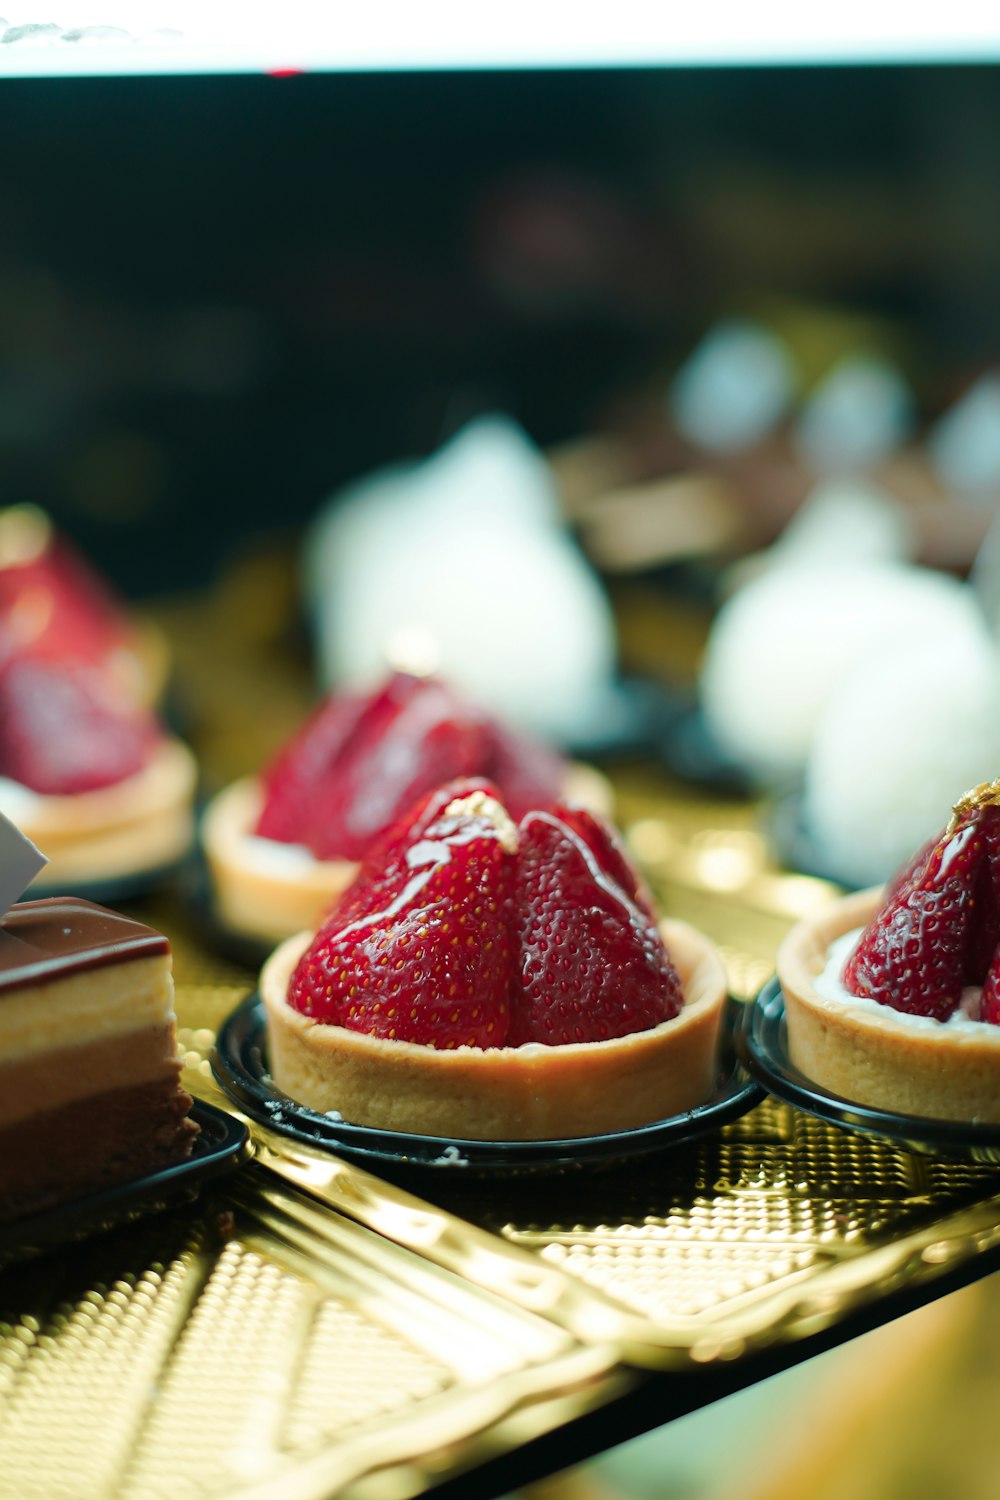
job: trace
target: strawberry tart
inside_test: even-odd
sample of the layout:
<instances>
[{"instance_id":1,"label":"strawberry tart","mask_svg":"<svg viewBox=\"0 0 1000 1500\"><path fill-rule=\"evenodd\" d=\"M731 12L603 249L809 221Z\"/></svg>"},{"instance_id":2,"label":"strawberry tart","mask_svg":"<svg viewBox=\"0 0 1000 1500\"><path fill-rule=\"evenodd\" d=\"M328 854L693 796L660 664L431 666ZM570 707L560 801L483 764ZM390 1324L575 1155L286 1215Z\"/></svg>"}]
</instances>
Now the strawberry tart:
<instances>
[{"instance_id":1,"label":"strawberry tart","mask_svg":"<svg viewBox=\"0 0 1000 1500\"><path fill-rule=\"evenodd\" d=\"M420 794L455 776L485 775L497 783L513 816L568 796L606 812L611 803L610 785L591 767L569 763L540 743L509 728L437 679L397 672L371 692L337 692L327 697L299 732L260 775L243 778L221 791L206 807L201 834L217 918L230 930L271 943L316 925L338 895L352 882L368 849Z\"/></svg>"},{"instance_id":2,"label":"strawberry tart","mask_svg":"<svg viewBox=\"0 0 1000 1500\"><path fill-rule=\"evenodd\" d=\"M43 880L46 886L94 885L141 877L176 862L187 850L193 837L192 807L197 771L191 752L179 741L166 735L149 709L135 703L98 669L77 661L48 661L23 654L0 662L0 809L49 857Z\"/></svg>"},{"instance_id":3,"label":"strawberry tart","mask_svg":"<svg viewBox=\"0 0 1000 1500\"><path fill-rule=\"evenodd\" d=\"M175 862L190 845L196 768L189 750L164 732L150 707L151 688L129 627L103 586L65 545L54 541L45 518L27 506L0 513L0 809L49 857L44 883L67 887L131 879Z\"/></svg>"},{"instance_id":4,"label":"strawberry tart","mask_svg":"<svg viewBox=\"0 0 1000 1500\"><path fill-rule=\"evenodd\" d=\"M169 654L164 637L153 625L137 621L95 570L55 528L46 513L31 504L0 508L0 655L30 647L34 652L56 660L67 655L100 669L136 700L151 704L160 698L167 678Z\"/></svg>"},{"instance_id":5,"label":"strawberry tart","mask_svg":"<svg viewBox=\"0 0 1000 1500\"><path fill-rule=\"evenodd\" d=\"M886 888L866 891L843 899L821 917L803 920L790 932L778 953L777 968L785 1002L789 1057L796 1067L824 1088L858 1103L911 1116L954 1121L1000 1123L1000 780L977 787L956 804L947 828L922 848Z\"/></svg>"},{"instance_id":6,"label":"strawberry tart","mask_svg":"<svg viewBox=\"0 0 1000 1500\"><path fill-rule=\"evenodd\" d=\"M563 804L525 812L515 824L496 787L484 780L457 780L426 795L370 850L357 876L317 932L300 934L277 947L262 970L271 1075L283 1093L319 1113L335 1111L351 1123L438 1137L505 1141L579 1138L641 1126L693 1108L711 1095L716 1084L718 1035L727 992L722 960L709 941L681 922L656 923L648 895L611 828L587 810Z\"/></svg>"}]
</instances>

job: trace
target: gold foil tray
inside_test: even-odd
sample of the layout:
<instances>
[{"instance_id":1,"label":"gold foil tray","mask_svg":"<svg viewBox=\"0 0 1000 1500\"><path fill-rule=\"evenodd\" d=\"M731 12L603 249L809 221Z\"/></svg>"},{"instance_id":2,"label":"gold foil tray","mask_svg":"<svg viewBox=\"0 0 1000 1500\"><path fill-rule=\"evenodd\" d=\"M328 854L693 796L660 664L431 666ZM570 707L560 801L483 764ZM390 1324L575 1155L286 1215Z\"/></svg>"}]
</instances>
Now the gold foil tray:
<instances>
[{"instance_id":1,"label":"gold foil tray","mask_svg":"<svg viewBox=\"0 0 1000 1500\"><path fill-rule=\"evenodd\" d=\"M638 1366L680 1368L741 1355L829 1327L900 1289L913 1292L1000 1247L1000 1174L996 1170L917 1157L879 1141L847 1133L769 1099L745 1117L696 1143L611 1168L498 1180L450 1170L424 1171L401 1187L254 1125L259 1163L280 1179L468 1281L552 1322L588 1345L614 1345L625 1362ZM247 989L234 984L219 1011L202 1030L188 1030L192 1086L215 1103L223 1102L205 1061L214 1026ZM763 977L768 962L748 943L729 953L732 980ZM196 995L203 1018L211 987L184 984L179 1005L182 1014ZM215 960L175 940L179 962L191 971ZM687 915L683 888L664 892L669 909ZM815 883L808 900L830 900L830 890ZM774 914L769 911L759 942L769 944ZM715 922L729 921L724 900L716 898Z\"/></svg>"},{"instance_id":2,"label":"gold foil tray","mask_svg":"<svg viewBox=\"0 0 1000 1500\"><path fill-rule=\"evenodd\" d=\"M225 1193L9 1273L0 1282L0 1494L22 1500L142 1500L234 1496L253 1500L340 1495L418 1494L441 1472L454 1472L587 1409L597 1395L622 1383L609 1375L616 1351L584 1345L550 1322L520 1309L275 1182L252 1166L238 1171Z\"/></svg>"},{"instance_id":3,"label":"gold foil tray","mask_svg":"<svg viewBox=\"0 0 1000 1500\"><path fill-rule=\"evenodd\" d=\"M321 1201L519 1307L539 1313L588 1344L617 1347L621 1360L637 1366L676 1369L733 1359L829 1329L897 1292L933 1294L935 1279L984 1273L1000 1259L1000 1184L996 1171L931 1161L831 1127L769 1099L746 1117L697 1145L606 1171L497 1182L444 1174L421 1179L433 1204L374 1176L255 1126L259 1162L286 1182L300 1183Z\"/></svg>"},{"instance_id":4,"label":"gold foil tray","mask_svg":"<svg viewBox=\"0 0 1000 1500\"><path fill-rule=\"evenodd\" d=\"M843 1322L894 1293L930 1291L941 1276L995 1267L1000 1249L1000 1180L995 1170L933 1162L836 1129L770 1099L736 1123L694 1146L597 1177L520 1184L501 1197L495 1191L449 1195L452 1206L514 1247L528 1249L620 1307L618 1323L601 1323L602 1335L619 1339L625 1358L637 1364L666 1367L736 1358L776 1343L795 1341Z\"/></svg>"},{"instance_id":5,"label":"gold foil tray","mask_svg":"<svg viewBox=\"0 0 1000 1500\"><path fill-rule=\"evenodd\" d=\"M451 1171L422 1174L417 1194L255 1127L255 1158L199 1200L0 1275L0 1496L5 1500L218 1500L314 1500L337 1493L361 1500L402 1500L610 1400L638 1379L633 1367L689 1369L838 1328L895 1293L924 1294L995 1266L1000 1245L1000 1175L985 1168L935 1162L844 1132L768 1100L741 1120L688 1146L612 1169L490 1181ZM668 820L645 812L639 834L668 912L695 919L724 944L734 993L747 997L770 971L775 940L800 904L831 899L829 887L780 883L750 826L713 825L703 808L683 806ZM172 937L180 1035L193 1088L218 1102L206 1060L221 1019L252 989L256 976L212 952L184 908L165 898L136 912Z\"/></svg>"},{"instance_id":6,"label":"gold foil tray","mask_svg":"<svg viewBox=\"0 0 1000 1500\"><path fill-rule=\"evenodd\" d=\"M200 1199L5 1272L0 1281L0 1496L15 1500L303 1500L338 1495L405 1500L435 1481L528 1440L622 1388L617 1348L581 1340L558 1324L447 1268L311 1198L251 1160ZM195 1083L218 1022L247 989L247 974L217 958L189 935L182 912L167 904L142 910L174 940L179 1033Z\"/></svg>"}]
</instances>

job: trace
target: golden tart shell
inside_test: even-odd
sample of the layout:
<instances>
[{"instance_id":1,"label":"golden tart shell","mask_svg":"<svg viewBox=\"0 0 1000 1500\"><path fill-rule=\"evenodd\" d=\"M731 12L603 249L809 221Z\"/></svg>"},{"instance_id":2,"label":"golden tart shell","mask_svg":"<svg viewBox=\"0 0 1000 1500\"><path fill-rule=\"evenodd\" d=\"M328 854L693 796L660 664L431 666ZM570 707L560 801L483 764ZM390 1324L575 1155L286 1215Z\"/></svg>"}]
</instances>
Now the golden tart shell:
<instances>
[{"instance_id":1,"label":"golden tart shell","mask_svg":"<svg viewBox=\"0 0 1000 1500\"><path fill-rule=\"evenodd\" d=\"M216 916L228 929L275 943L306 930L315 930L334 902L353 881L360 867L357 862L340 859L316 860L305 849L256 838L252 833L263 807L263 786L257 776L239 779L218 793L206 807L201 826L201 841L211 881ZM570 765L564 795L598 812L610 813L614 797L608 780L595 768L580 764Z\"/></svg>"},{"instance_id":2,"label":"golden tart shell","mask_svg":"<svg viewBox=\"0 0 1000 1500\"><path fill-rule=\"evenodd\" d=\"M287 1004L289 978L313 934L300 934L281 945L270 957L261 973L261 991L267 1014L270 1071L278 1089L318 1113L336 1112L350 1123L435 1137L487 1140L568 1139L630 1129L689 1110L709 1098L716 1087L719 1030L727 995L726 971L714 945L687 924L665 920L660 928L684 986L685 1006L677 1017L649 1030L599 1042L549 1046L533 1043L517 1048L440 1050L408 1042L378 1038L308 1018Z\"/></svg>"},{"instance_id":3,"label":"golden tart shell","mask_svg":"<svg viewBox=\"0 0 1000 1500\"><path fill-rule=\"evenodd\" d=\"M141 771L109 786L70 795L29 794L22 805L11 809L12 819L49 859L38 880L48 886L77 882L112 880L174 865L189 849L193 839L193 806L197 777L196 762L190 750L177 739L164 739Z\"/></svg>"},{"instance_id":4,"label":"golden tart shell","mask_svg":"<svg viewBox=\"0 0 1000 1500\"><path fill-rule=\"evenodd\" d=\"M300 846L285 846L252 834L263 807L263 787L258 777L246 777L221 790L206 807L201 824L201 842L210 877L215 914L231 930L275 942L319 925L324 914L357 874L358 864L345 860L319 860Z\"/></svg>"},{"instance_id":5,"label":"golden tart shell","mask_svg":"<svg viewBox=\"0 0 1000 1500\"><path fill-rule=\"evenodd\" d=\"M857 1103L905 1115L952 1121L1000 1123L1000 1027L957 1031L939 1023L914 1024L886 1005L874 1012L824 997L815 990L814 980L826 965L828 948L835 939L867 923L881 905L882 887L845 897L822 915L800 921L787 936L777 954L778 977L784 995L789 1058L801 1072L827 1090Z\"/></svg>"}]
</instances>

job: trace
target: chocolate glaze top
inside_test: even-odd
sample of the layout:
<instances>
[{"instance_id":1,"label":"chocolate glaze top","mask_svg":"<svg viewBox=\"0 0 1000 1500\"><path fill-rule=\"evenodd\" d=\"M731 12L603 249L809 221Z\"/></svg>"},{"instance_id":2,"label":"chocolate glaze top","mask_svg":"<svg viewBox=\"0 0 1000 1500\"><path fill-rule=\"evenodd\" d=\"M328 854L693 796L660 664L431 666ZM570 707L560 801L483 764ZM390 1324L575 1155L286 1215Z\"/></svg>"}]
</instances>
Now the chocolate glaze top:
<instances>
[{"instance_id":1,"label":"chocolate glaze top","mask_svg":"<svg viewBox=\"0 0 1000 1500\"><path fill-rule=\"evenodd\" d=\"M167 938L150 927L86 900L70 897L55 897L15 904L0 923L0 997L7 991L47 983L66 975L171 952Z\"/></svg>"}]
</instances>

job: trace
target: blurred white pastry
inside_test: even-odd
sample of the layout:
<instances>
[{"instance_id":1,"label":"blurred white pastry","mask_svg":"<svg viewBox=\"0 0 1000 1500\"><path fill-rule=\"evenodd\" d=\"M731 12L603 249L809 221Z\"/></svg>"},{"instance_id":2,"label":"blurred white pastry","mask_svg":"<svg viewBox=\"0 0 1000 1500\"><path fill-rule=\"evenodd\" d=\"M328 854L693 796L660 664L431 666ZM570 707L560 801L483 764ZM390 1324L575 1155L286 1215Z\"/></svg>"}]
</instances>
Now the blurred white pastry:
<instances>
[{"instance_id":1,"label":"blurred white pastry","mask_svg":"<svg viewBox=\"0 0 1000 1500\"><path fill-rule=\"evenodd\" d=\"M677 373L668 396L668 403L675 426L687 440L709 451L728 454L750 446L767 435L786 414L795 393L796 378L792 362L783 342L763 327L748 321L735 320L720 323L708 332Z\"/></svg>"},{"instance_id":2,"label":"blurred white pastry","mask_svg":"<svg viewBox=\"0 0 1000 1500\"><path fill-rule=\"evenodd\" d=\"M794 428L794 438L804 460L818 473L832 474L862 472L885 460L905 443L912 433L915 417L914 396L899 371L889 362L872 355L858 354L842 358L832 367L806 401Z\"/></svg>"},{"instance_id":3,"label":"blurred white pastry","mask_svg":"<svg viewBox=\"0 0 1000 1500\"><path fill-rule=\"evenodd\" d=\"M941 807L949 807L970 787L995 778L1000 767L1000 659L983 619L971 608L966 617L936 617L929 630L918 630L867 654L832 696L817 725L805 776L802 822L811 844L821 853L824 867L850 885L869 886L889 878L941 825Z\"/></svg>"},{"instance_id":4,"label":"blurred white pastry","mask_svg":"<svg viewBox=\"0 0 1000 1500\"><path fill-rule=\"evenodd\" d=\"M542 455L514 423L497 416L475 420L427 461L381 470L334 497L311 530L306 547L306 585L315 623L320 670L326 685L374 682L390 665L421 672L436 671L498 713L558 743L577 742L595 732L610 709L617 652L612 612L605 592L561 519L554 480Z\"/></svg>"},{"instance_id":5,"label":"blurred white pastry","mask_svg":"<svg viewBox=\"0 0 1000 1500\"><path fill-rule=\"evenodd\" d=\"M951 639L955 633L973 634L980 622L972 592L948 575L895 562L853 563L832 553L826 560L811 558L800 566L774 567L743 586L720 610L711 633L698 688L708 728L725 753L763 781L781 781L802 772L825 705L858 664L873 651L898 643L902 651L924 637Z\"/></svg>"},{"instance_id":6,"label":"blurred white pastry","mask_svg":"<svg viewBox=\"0 0 1000 1500\"><path fill-rule=\"evenodd\" d=\"M835 558L848 565L912 561L917 547L916 527L906 507L881 487L862 476L845 475L824 480L817 484L764 557L768 566L798 566L807 561L828 562Z\"/></svg>"},{"instance_id":7,"label":"blurred white pastry","mask_svg":"<svg viewBox=\"0 0 1000 1500\"><path fill-rule=\"evenodd\" d=\"M977 554L968 585L959 585L966 605L965 617L933 617L909 636L866 654L834 693L818 722L804 778L802 821L809 844L820 854L823 865L851 885L869 885L888 879L905 859L937 830L941 806L951 806L969 787L994 778L1000 765L1000 721L995 710L1000 688L1000 520L995 520Z\"/></svg>"},{"instance_id":8,"label":"blurred white pastry","mask_svg":"<svg viewBox=\"0 0 1000 1500\"><path fill-rule=\"evenodd\" d=\"M984 376L934 424L928 435L927 446L933 468L945 488L967 499L978 499L996 502L1000 497L1000 373L994 372Z\"/></svg>"}]
</instances>

